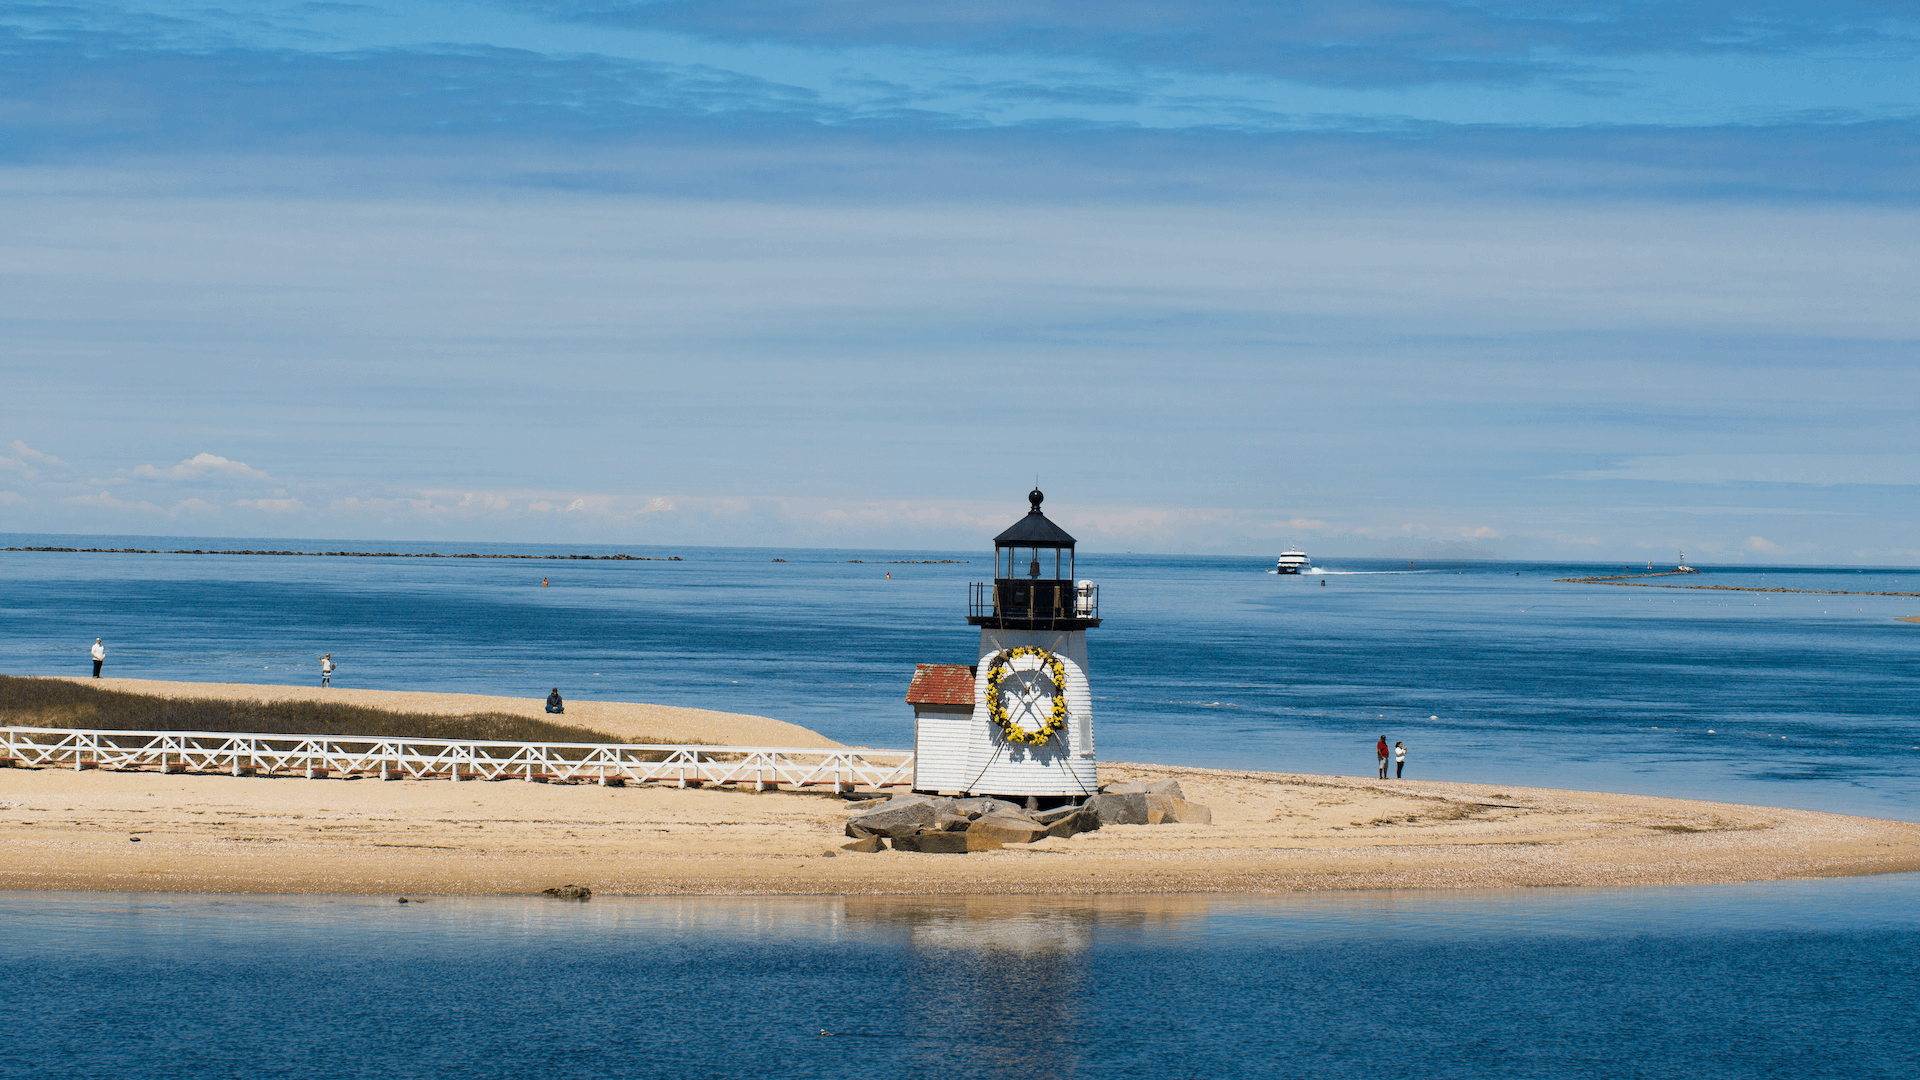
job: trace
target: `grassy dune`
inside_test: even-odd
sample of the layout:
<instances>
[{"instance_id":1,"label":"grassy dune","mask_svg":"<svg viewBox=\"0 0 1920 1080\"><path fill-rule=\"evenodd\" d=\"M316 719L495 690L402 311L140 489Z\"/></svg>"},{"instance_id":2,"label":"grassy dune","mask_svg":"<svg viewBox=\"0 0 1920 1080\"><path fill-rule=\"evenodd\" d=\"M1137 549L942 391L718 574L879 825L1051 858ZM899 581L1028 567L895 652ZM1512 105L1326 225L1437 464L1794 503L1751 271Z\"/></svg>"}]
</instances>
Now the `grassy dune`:
<instances>
[{"instance_id":1,"label":"grassy dune","mask_svg":"<svg viewBox=\"0 0 1920 1080\"><path fill-rule=\"evenodd\" d=\"M0 676L0 725L162 731L246 732L523 742L614 743L626 741L601 731L506 713L483 713L459 716L432 715L325 702L294 700L273 702L163 697L97 688L65 680Z\"/></svg>"}]
</instances>

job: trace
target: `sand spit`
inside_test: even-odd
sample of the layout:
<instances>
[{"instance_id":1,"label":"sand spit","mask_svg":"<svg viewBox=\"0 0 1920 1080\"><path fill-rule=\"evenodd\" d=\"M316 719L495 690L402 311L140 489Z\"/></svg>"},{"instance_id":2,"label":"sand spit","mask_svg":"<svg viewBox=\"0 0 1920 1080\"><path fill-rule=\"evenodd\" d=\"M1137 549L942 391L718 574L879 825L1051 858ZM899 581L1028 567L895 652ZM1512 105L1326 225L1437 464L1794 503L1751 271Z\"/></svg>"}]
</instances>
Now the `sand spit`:
<instances>
[{"instance_id":1,"label":"sand spit","mask_svg":"<svg viewBox=\"0 0 1920 1080\"><path fill-rule=\"evenodd\" d=\"M807 728L766 717L698 709L635 703L566 700L566 713L549 717L544 711L545 687L536 699L445 693L358 689L342 686L333 687L171 682L135 679L74 677L66 681L112 690L174 698L273 701L300 700L324 701L396 711L455 716L495 712L554 720L602 732L630 742L664 740L722 745L835 748L840 745Z\"/></svg>"},{"instance_id":2,"label":"sand spit","mask_svg":"<svg viewBox=\"0 0 1920 1080\"><path fill-rule=\"evenodd\" d=\"M1102 780L1178 779L1190 798L1213 807L1215 825L1116 826L1073 838L968 855L840 852L847 803L836 795L500 782L330 780L41 769L0 770L0 889L429 895L530 894L564 882L589 885L596 894L844 894L894 895L1260 892L1343 889L1673 885L1920 871L1920 825L1782 809L1556 790L1105 764Z\"/></svg>"}]
</instances>

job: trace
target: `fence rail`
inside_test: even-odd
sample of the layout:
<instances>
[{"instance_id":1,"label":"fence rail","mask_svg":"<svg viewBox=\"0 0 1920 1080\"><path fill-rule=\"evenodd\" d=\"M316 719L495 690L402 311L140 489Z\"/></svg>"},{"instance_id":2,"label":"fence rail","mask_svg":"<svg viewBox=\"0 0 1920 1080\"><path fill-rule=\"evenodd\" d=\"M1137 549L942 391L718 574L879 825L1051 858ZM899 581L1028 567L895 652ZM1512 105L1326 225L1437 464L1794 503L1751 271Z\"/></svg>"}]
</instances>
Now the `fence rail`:
<instances>
[{"instance_id":1,"label":"fence rail","mask_svg":"<svg viewBox=\"0 0 1920 1080\"><path fill-rule=\"evenodd\" d=\"M546 782L661 783L679 786L750 785L759 790L821 787L835 789L911 787L915 760L912 751L678 745L537 743L216 732L172 732L21 727L0 727L0 764L15 766L124 769L156 767L165 772L217 772L244 775L302 774L308 778L359 774L391 779L520 780Z\"/></svg>"}]
</instances>

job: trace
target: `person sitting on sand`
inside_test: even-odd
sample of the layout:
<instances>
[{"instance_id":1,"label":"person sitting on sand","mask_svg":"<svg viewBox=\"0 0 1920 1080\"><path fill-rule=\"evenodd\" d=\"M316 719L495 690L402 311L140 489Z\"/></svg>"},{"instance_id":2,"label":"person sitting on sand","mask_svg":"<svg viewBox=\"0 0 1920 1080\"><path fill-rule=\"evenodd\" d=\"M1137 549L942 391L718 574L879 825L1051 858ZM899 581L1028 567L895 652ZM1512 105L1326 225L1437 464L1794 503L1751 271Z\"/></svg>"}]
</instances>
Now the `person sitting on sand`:
<instances>
[{"instance_id":1,"label":"person sitting on sand","mask_svg":"<svg viewBox=\"0 0 1920 1080\"><path fill-rule=\"evenodd\" d=\"M1388 772L1389 748L1383 734L1376 745L1376 750L1378 765L1378 778L1387 778Z\"/></svg>"},{"instance_id":2,"label":"person sitting on sand","mask_svg":"<svg viewBox=\"0 0 1920 1080\"><path fill-rule=\"evenodd\" d=\"M564 713L564 704L557 687L554 687L546 701L545 711L550 714L559 714Z\"/></svg>"},{"instance_id":3,"label":"person sitting on sand","mask_svg":"<svg viewBox=\"0 0 1920 1080\"><path fill-rule=\"evenodd\" d=\"M331 677L336 667L331 660L331 654L323 654L320 658L321 686L330 686Z\"/></svg>"}]
</instances>

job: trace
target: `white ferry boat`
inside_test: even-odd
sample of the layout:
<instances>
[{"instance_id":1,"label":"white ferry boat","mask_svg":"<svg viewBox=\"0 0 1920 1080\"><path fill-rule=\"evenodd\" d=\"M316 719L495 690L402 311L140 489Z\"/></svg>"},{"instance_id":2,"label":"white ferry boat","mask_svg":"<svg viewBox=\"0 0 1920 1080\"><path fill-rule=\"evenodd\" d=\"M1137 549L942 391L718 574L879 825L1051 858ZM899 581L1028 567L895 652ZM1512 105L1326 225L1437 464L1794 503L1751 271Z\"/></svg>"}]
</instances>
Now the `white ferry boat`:
<instances>
[{"instance_id":1,"label":"white ferry boat","mask_svg":"<svg viewBox=\"0 0 1920 1080\"><path fill-rule=\"evenodd\" d=\"M1280 574L1300 574L1310 566L1310 559L1305 552L1298 550L1287 550L1280 555L1277 563L1276 572Z\"/></svg>"}]
</instances>

